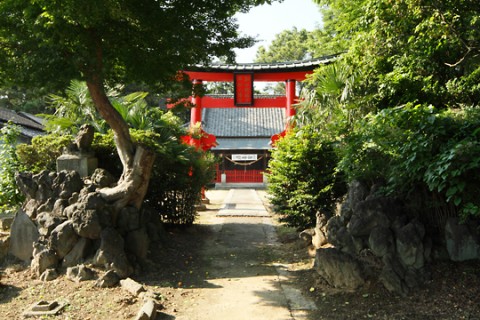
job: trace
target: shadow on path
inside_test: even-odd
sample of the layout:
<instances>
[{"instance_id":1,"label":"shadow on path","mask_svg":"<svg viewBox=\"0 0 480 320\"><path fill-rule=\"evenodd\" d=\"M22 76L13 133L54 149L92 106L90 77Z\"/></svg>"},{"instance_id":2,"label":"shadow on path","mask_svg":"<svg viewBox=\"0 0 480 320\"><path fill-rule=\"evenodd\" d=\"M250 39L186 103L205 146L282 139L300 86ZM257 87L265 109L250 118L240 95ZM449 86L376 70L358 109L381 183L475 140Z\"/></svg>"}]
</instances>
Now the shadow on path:
<instances>
[{"instance_id":1,"label":"shadow on path","mask_svg":"<svg viewBox=\"0 0 480 320\"><path fill-rule=\"evenodd\" d=\"M150 285L164 287L171 287L175 294L183 295L184 299L182 304L172 308L176 319L202 320L227 319L277 319L295 319L289 309L289 299L284 290L278 271L278 245L275 241L275 230L265 210L263 217L231 216L217 216L218 211L203 211L197 223L186 229L169 229L167 245L154 254L155 259L153 267L138 280ZM249 190L238 196L230 193L228 210L242 210L253 207L260 212L261 197L252 197L252 203L245 199L253 193ZM235 196L242 201L235 205Z\"/></svg>"}]
</instances>

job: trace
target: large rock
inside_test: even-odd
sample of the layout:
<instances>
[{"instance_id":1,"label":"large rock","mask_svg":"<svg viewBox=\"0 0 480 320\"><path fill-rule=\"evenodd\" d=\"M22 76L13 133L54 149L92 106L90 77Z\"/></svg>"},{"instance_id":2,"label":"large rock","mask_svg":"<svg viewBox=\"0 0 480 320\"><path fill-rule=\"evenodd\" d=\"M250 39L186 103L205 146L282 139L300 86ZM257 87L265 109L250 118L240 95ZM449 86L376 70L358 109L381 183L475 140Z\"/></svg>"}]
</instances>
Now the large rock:
<instances>
[{"instance_id":1,"label":"large rock","mask_svg":"<svg viewBox=\"0 0 480 320\"><path fill-rule=\"evenodd\" d=\"M448 218L445 228L445 235L447 250L451 260L456 261L462 261L480 259L480 239L478 229L479 228L478 223L471 221L461 224L458 218Z\"/></svg>"},{"instance_id":2,"label":"large rock","mask_svg":"<svg viewBox=\"0 0 480 320\"><path fill-rule=\"evenodd\" d=\"M399 215L402 210L399 203L393 200L386 198L372 198L358 203L347 226L349 232L353 237L364 236L368 237L374 228L379 227L388 228L396 216Z\"/></svg>"},{"instance_id":3,"label":"large rock","mask_svg":"<svg viewBox=\"0 0 480 320\"><path fill-rule=\"evenodd\" d=\"M58 216L62 216L63 214L63 210L69 205L68 201L68 197L67 199L57 199L54 203L53 209L52 210L52 214Z\"/></svg>"},{"instance_id":4,"label":"large rock","mask_svg":"<svg viewBox=\"0 0 480 320\"><path fill-rule=\"evenodd\" d=\"M113 287L117 285L119 283L120 279L118 275L112 270L109 270L102 276L98 279L95 285L98 287L103 288Z\"/></svg>"},{"instance_id":5,"label":"large rock","mask_svg":"<svg viewBox=\"0 0 480 320\"><path fill-rule=\"evenodd\" d=\"M19 210L16 215L12 225L11 232L10 246L9 253L23 261L28 262L31 260L33 251L33 245L39 238L39 233L36 226L25 213L23 210Z\"/></svg>"},{"instance_id":6,"label":"large rock","mask_svg":"<svg viewBox=\"0 0 480 320\"><path fill-rule=\"evenodd\" d=\"M82 237L95 240L96 239L100 239L102 228L99 216L97 210L78 210L73 213L72 217L72 221L73 227L77 234Z\"/></svg>"},{"instance_id":7,"label":"large rock","mask_svg":"<svg viewBox=\"0 0 480 320\"><path fill-rule=\"evenodd\" d=\"M357 251L351 235L348 231L342 220L342 217L338 216L333 216L328 222L326 228L326 235L328 242L332 244L340 250L350 254L355 254Z\"/></svg>"},{"instance_id":8,"label":"large rock","mask_svg":"<svg viewBox=\"0 0 480 320\"><path fill-rule=\"evenodd\" d=\"M40 203L45 203L48 199L52 199L55 195L52 189L53 181L56 176L56 172L50 172L45 170L41 172L32 176L32 178L37 184L37 191L35 194L35 199ZM53 202L52 207L53 209Z\"/></svg>"},{"instance_id":9,"label":"large rock","mask_svg":"<svg viewBox=\"0 0 480 320\"><path fill-rule=\"evenodd\" d=\"M391 292L395 293L402 296L406 296L413 289L421 286L431 277L424 267L420 269L408 266L401 262L397 256L388 255L383 257L384 266L379 277L380 282Z\"/></svg>"},{"instance_id":10,"label":"large rock","mask_svg":"<svg viewBox=\"0 0 480 320\"><path fill-rule=\"evenodd\" d=\"M37 208L37 213L46 212L52 212L54 208L55 202L54 198L53 197L51 198L46 199L46 201L42 202L38 202L39 204Z\"/></svg>"},{"instance_id":11,"label":"large rock","mask_svg":"<svg viewBox=\"0 0 480 320\"><path fill-rule=\"evenodd\" d=\"M409 289L403 280L403 276L397 274L391 267L388 266L382 269L379 279L387 290L405 297L409 294Z\"/></svg>"},{"instance_id":12,"label":"large rock","mask_svg":"<svg viewBox=\"0 0 480 320\"><path fill-rule=\"evenodd\" d=\"M90 178L93 184L100 188L109 187L113 186L117 181L117 179L111 174L106 170L101 168L97 168L91 176Z\"/></svg>"},{"instance_id":13,"label":"large rock","mask_svg":"<svg viewBox=\"0 0 480 320\"><path fill-rule=\"evenodd\" d=\"M316 225L314 229L314 233L312 237L312 245L317 249L321 248L321 247L327 243L326 228L328 221L331 217L331 215L320 212L317 212L316 217Z\"/></svg>"},{"instance_id":14,"label":"large rock","mask_svg":"<svg viewBox=\"0 0 480 320\"><path fill-rule=\"evenodd\" d=\"M117 228L122 234L131 231L139 229L141 224L141 216L140 212L137 208L133 207L125 207L119 212L117 219Z\"/></svg>"},{"instance_id":15,"label":"large rock","mask_svg":"<svg viewBox=\"0 0 480 320\"><path fill-rule=\"evenodd\" d=\"M27 201L35 198L38 188L38 184L34 180L31 173L23 172L18 172L20 173L16 173L15 178L16 184L19 189L23 195L25 195Z\"/></svg>"},{"instance_id":16,"label":"large rock","mask_svg":"<svg viewBox=\"0 0 480 320\"><path fill-rule=\"evenodd\" d=\"M67 268L67 270L66 274L67 278L73 281L78 283L79 282L91 280L95 278L95 274L93 270L88 268L84 264L76 266Z\"/></svg>"},{"instance_id":17,"label":"large rock","mask_svg":"<svg viewBox=\"0 0 480 320\"><path fill-rule=\"evenodd\" d=\"M367 186L363 183L357 180L351 182L349 186L347 195L344 202L342 203L340 211L340 215L343 219L343 220L348 222L350 219L354 209L358 203L364 200L368 196L370 191Z\"/></svg>"},{"instance_id":18,"label":"large rock","mask_svg":"<svg viewBox=\"0 0 480 320\"><path fill-rule=\"evenodd\" d=\"M34 219L36 218L38 212L37 208L38 210L39 205L35 199L26 200L22 208L28 217L33 220Z\"/></svg>"},{"instance_id":19,"label":"large rock","mask_svg":"<svg viewBox=\"0 0 480 320\"><path fill-rule=\"evenodd\" d=\"M58 258L54 250L51 249L41 244L37 243L35 245L35 249L33 253L33 258L31 264L31 268L33 273L39 278L47 269L55 269L58 263Z\"/></svg>"},{"instance_id":20,"label":"large rock","mask_svg":"<svg viewBox=\"0 0 480 320\"><path fill-rule=\"evenodd\" d=\"M90 252L91 248L91 240L84 238L80 238L73 248L72 249L64 258L61 264L65 267L69 267L74 266L78 264L83 263L86 258Z\"/></svg>"},{"instance_id":21,"label":"large rock","mask_svg":"<svg viewBox=\"0 0 480 320\"><path fill-rule=\"evenodd\" d=\"M425 234L425 230L422 224L416 220L414 220L402 228L397 232L396 239L396 243L397 255L400 260L405 266L412 267L416 269L419 269L423 267L425 263L425 253L424 249L423 240Z\"/></svg>"},{"instance_id":22,"label":"large rock","mask_svg":"<svg viewBox=\"0 0 480 320\"><path fill-rule=\"evenodd\" d=\"M52 214L48 212L43 212L37 215L36 221L38 226L38 230L41 236L49 237L52 231L59 225L65 221L65 218L58 216Z\"/></svg>"},{"instance_id":23,"label":"large rock","mask_svg":"<svg viewBox=\"0 0 480 320\"><path fill-rule=\"evenodd\" d=\"M130 253L141 259L145 259L148 255L149 243L149 239L148 234L146 228L141 228L128 233L125 239L126 241L126 250Z\"/></svg>"},{"instance_id":24,"label":"large rock","mask_svg":"<svg viewBox=\"0 0 480 320\"><path fill-rule=\"evenodd\" d=\"M71 221L69 219L63 223L59 225L53 230L49 239L49 244L52 249L54 249L60 259L64 258L72 249L78 241L78 235L76 234Z\"/></svg>"},{"instance_id":25,"label":"large rock","mask_svg":"<svg viewBox=\"0 0 480 320\"><path fill-rule=\"evenodd\" d=\"M108 270L114 270L120 278L126 278L133 273L133 268L130 264L125 253L124 246L124 241L121 235L113 228L105 228L101 234L101 244L94 257L94 264L100 266L104 267Z\"/></svg>"},{"instance_id":26,"label":"large rock","mask_svg":"<svg viewBox=\"0 0 480 320\"><path fill-rule=\"evenodd\" d=\"M363 285L365 282L363 269L360 263L350 255L342 252L334 248L318 249L315 258L314 268L319 274L323 278L331 285L335 287L349 289L355 289Z\"/></svg>"},{"instance_id":27,"label":"large rock","mask_svg":"<svg viewBox=\"0 0 480 320\"><path fill-rule=\"evenodd\" d=\"M75 171L69 171L63 170L58 173L53 181L52 188L56 194L63 199L69 199L73 193L78 192L82 189L84 184L81 178L79 173Z\"/></svg>"},{"instance_id":28,"label":"large rock","mask_svg":"<svg viewBox=\"0 0 480 320\"><path fill-rule=\"evenodd\" d=\"M370 234L368 242L369 242L369 247L373 253L378 257L382 257L395 251L395 244L392 232L389 228L381 227L375 227Z\"/></svg>"}]
</instances>

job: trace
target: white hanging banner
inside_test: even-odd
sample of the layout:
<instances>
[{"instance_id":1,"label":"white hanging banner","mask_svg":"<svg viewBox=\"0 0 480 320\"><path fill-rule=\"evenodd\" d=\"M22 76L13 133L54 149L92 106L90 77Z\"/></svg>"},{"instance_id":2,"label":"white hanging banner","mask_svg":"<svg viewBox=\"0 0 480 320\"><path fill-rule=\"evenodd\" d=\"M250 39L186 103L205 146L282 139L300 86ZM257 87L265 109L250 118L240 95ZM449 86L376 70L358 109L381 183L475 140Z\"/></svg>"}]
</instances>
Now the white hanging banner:
<instances>
[{"instance_id":1,"label":"white hanging banner","mask_svg":"<svg viewBox=\"0 0 480 320\"><path fill-rule=\"evenodd\" d=\"M257 154L232 154L231 159L234 161L252 161L257 160Z\"/></svg>"}]
</instances>

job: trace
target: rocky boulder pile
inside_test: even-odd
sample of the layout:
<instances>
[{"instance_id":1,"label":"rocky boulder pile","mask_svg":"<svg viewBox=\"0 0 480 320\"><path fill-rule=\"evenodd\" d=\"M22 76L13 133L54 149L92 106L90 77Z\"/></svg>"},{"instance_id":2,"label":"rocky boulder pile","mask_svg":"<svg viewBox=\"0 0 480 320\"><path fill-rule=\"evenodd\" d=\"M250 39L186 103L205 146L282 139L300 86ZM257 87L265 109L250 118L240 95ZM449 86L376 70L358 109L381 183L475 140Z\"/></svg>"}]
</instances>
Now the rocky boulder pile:
<instances>
[{"instance_id":1,"label":"rocky boulder pile","mask_svg":"<svg viewBox=\"0 0 480 320\"><path fill-rule=\"evenodd\" d=\"M11 229L10 253L19 259L31 264L31 269L37 277L52 279L43 273L52 274L52 270L67 268L88 264L115 273L120 279L126 278L146 262L149 249L154 245L160 245L163 228L158 216L146 210L139 210L133 207L126 207L117 212L114 207L105 201L96 190L113 184L115 180L104 169L96 169L92 176L82 179L78 173L73 171L49 172L45 171L38 174L21 173L16 176L17 184L27 199L21 210L17 213Z\"/></svg>"},{"instance_id":2,"label":"rocky boulder pile","mask_svg":"<svg viewBox=\"0 0 480 320\"><path fill-rule=\"evenodd\" d=\"M321 213L317 215L317 224L316 228L302 232L301 237L311 239L312 245L316 247L315 270L331 285L348 289L356 289L370 279L380 281L389 290L403 296L429 279L428 263L432 258L432 238L427 234L425 226L416 218L410 216L403 203L396 199L378 196L359 182L355 182L350 187L346 198L341 207L339 214L327 219ZM458 261L480 258L480 243L477 229L471 224L460 224L457 218L451 218L446 222L444 243L446 248L441 248L451 260Z\"/></svg>"}]
</instances>

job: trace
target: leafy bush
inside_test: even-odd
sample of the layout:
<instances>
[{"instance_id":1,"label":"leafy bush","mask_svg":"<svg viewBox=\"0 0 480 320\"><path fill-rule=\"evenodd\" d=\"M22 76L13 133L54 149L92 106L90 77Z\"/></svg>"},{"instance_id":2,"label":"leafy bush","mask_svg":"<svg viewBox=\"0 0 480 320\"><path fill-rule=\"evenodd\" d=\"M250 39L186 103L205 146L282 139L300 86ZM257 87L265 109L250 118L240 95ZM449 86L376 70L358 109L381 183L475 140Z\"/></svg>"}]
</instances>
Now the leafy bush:
<instances>
[{"instance_id":1,"label":"leafy bush","mask_svg":"<svg viewBox=\"0 0 480 320\"><path fill-rule=\"evenodd\" d=\"M15 180L15 174L18 170L19 164L17 156L15 152L15 147L19 133L19 128L10 123L0 130L0 213L8 213L15 210L23 200L23 196L18 190Z\"/></svg>"},{"instance_id":2,"label":"leafy bush","mask_svg":"<svg viewBox=\"0 0 480 320\"><path fill-rule=\"evenodd\" d=\"M155 152L156 156L148 191L144 200L147 205L154 208L165 222L179 224L188 224L193 222L196 213L195 206L199 199L201 188L213 179L213 157L181 143L180 136L186 134L179 117L170 112L166 112L156 107L149 107L145 101L147 93L141 92L134 92L127 95L121 96L117 90L113 89L108 92L110 101L131 128L130 133L134 143L141 145ZM51 104L56 110L55 115L46 116L49 124L47 128L53 132L75 134L80 126L85 123L93 125L100 133L96 133L92 147L98 159L99 167L108 168L109 172L118 177L122 174L123 168L117 153L112 131L108 129L104 120L100 118L95 109L87 88L84 82L73 81L66 92L66 97L50 95ZM63 139L56 141L58 135L51 135L29 146L22 146L20 153L23 160L27 163L26 168L32 170L51 169L55 168L55 161L64 143ZM36 150L44 151L43 146L49 144L51 153L39 162ZM72 136L68 135L65 139L66 144L70 143Z\"/></svg>"},{"instance_id":3,"label":"leafy bush","mask_svg":"<svg viewBox=\"0 0 480 320\"><path fill-rule=\"evenodd\" d=\"M195 205L199 200L201 188L213 179L214 169L214 160L212 155L204 153L181 143L174 134L178 129L175 122L168 122L172 115L167 115L164 120L166 121L160 132L137 130L131 129L132 138L136 143L155 151L156 158L145 202L148 206L157 210L163 221L175 224L192 224L196 214ZM31 145L22 144L17 147L17 153L19 157L19 164L25 171L38 172L44 170L55 170L56 160L64 147L71 143L72 137L52 134L34 138ZM111 173L118 177L122 174L122 165L117 154L112 132L104 134L96 133L92 144L92 148L99 160L99 167L106 168ZM168 126L172 126L171 131Z\"/></svg>"},{"instance_id":4,"label":"leafy bush","mask_svg":"<svg viewBox=\"0 0 480 320\"><path fill-rule=\"evenodd\" d=\"M337 200L346 192L342 177L337 173L336 168L338 160L334 150L334 145L312 127L307 126L299 130L295 130L277 142L277 148L272 153L272 158L269 164L270 171L267 175L269 180L268 191L271 197L271 202L282 216L280 220L288 225L300 229L315 226L317 212L331 215Z\"/></svg>"},{"instance_id":5,"label":"leafy bush","mask_svg":"<svg viewBox=\"0 0 480 320\"><path fill-rule=\"evenodd\" d=\"M454 205L464 218L470 215L479 216L480 200L477 195L480 187L480 178L477 173L480 168L480 143L479 139L480 129L480 109L470 108L452 111L444 110L437 110L431 106L415 105L408 104L402 107L386 109L365 118L345 140L344 148L340 149L341 157L338 168L347 174L349 180L356 179L373 182L376 178L386 180L385 191L386 193L408 198L410 192L416 190L416 187L425 188Z\"/></svg>"},{"instance_id":6,"label":"leafy bush","mask_svg":"<svg viewBox=\"0 0 480 320\"><path fill-rule=\"evenodd\" d=\"M56 171L56 160L62 153L63 149L72 143L73 139L72 135L68 135L50 134L52 135L37 136L33 138L31 144L21 144L17 146L16 153L20 162L20 170L37 173L43 170Z\"/></svg>"},{"instance_id":7,"label":"leafy bush","mask_svg":"<svg viewBox=\"0 0 480 320\"><path fill-rule=\"evenodd\" d=\"M195 205L200 202L201 188L212 181L214 172L214 162L213 155L200 152L189 146L184 145L174 152L178 152L174 158L171 154L158 155L159 157L155 163L154 170L146 198L146 203L160 213L162 219L165 223L176 224L192 224L196 215Z\"/></svg>"}]
</instances>

